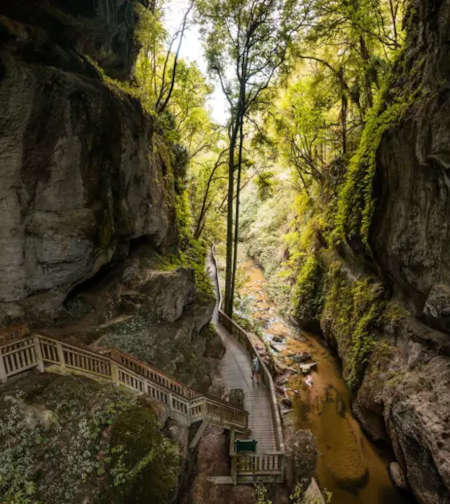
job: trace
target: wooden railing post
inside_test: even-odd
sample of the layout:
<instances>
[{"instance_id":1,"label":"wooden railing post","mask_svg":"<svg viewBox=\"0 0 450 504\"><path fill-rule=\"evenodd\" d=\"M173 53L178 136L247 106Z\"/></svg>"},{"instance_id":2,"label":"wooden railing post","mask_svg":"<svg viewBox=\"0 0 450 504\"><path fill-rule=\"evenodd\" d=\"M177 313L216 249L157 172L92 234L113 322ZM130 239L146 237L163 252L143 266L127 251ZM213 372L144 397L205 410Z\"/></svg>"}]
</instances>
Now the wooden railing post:
<instances>
[{"instance_id":1,"label":"wooden railing post","mask_svg":"<svg viewBox=\"0 0 450 504\"><path fill-rule=\"evenodd\" d=\"M112 381L115 386L119 386L120 385L119 374L118 366L115 362L111 360L110 362L111 370L111 377Z\"/></svg>"},{"instance_id":2,"label":"wooden railing post","mask_svg":"<svg viewBox=\"0 0 450 504\"><path fill-rule=\"evenodd\" d=\"M59 363L62 369L65 369L65 363L64 354L63 350L62 343L58 341L56 344L56 346L58 357Z\"/></svg>"},{"instance_id":3,"label":"wooden railing post","mask_svg":"<svg viewBox=\"0 0 450 504\"><path fill-rule=\"evenodd\" d=\"M40 345L39 336L35 335L34 334L33 339L34 346L37 362L37 366L40 373L44 372L44 363L43 359Z\"/></svg>"},{"instance_id":4,"label":"wooden railing post","mask_svg":"<svg viewBox=\"0 0 450 504\"><path fill-rule=\"evenodd\" d=\"M277 457L279 457L279 469L280 473L279 482L282 483L283 483L284 477L284 469L285 459L284 454L281 454Z\"/></svg>"},{"instance_id":5,"label":"wooden railing post","mask_svg":"<svg viewBox=\"0 0 450 504\"><path fill-rule=\"evenodd\" d=\"M7 376L4 362L3 357L3 355L0 355L0 380L2 383L6 383L7 379Z\"/></svg>"},{"instance_id":6,"label":"wooden railing post","mask_svg":"<svg viewBox=\"0 0 450 504\"><path fill-rule=\"evenodd\" d=\"M237 484L237 455L232 455L231 458L231 477L233 482L233 486Z\"/></svg>"}]
</instances>

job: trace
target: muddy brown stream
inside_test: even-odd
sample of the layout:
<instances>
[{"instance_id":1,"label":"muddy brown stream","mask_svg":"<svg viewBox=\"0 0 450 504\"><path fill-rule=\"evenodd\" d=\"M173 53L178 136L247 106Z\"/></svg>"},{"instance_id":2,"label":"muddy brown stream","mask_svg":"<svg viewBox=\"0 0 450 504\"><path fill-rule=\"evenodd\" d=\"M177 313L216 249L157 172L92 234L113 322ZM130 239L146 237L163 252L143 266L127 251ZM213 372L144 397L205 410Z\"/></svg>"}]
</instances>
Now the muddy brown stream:
<instances>
[{"instance_id":1,"label":"muddy brown stream","mask_svg":"<svg viewBox=\"0 0 450 504\"><path fill-rule=\"evenodd\" d=\"M393 485L388 474L387 467L392 458L388 454L383 453L368 440L351 412L349 392L342 377L338 361L324 345L313 335L297 329L284 320L280 315L276 305L270 299L266 290L266 281L262 271L252 260L248 259L239 266L246 272L246 282L238 291L240 298L247 301L247 313L261 329L264 340L270 345L274 336L284 341L273 345L280 351L274 352L276 361L283 366L299 369L297 364L292 357L302 352L308 352L317 363L317 368L307 378L299 373L293 374L285 385L288 397L291 399L295 425L299 428L310 429L315 436L319 454L316 475L321 487L332 491L332 504L404 504L414 502L399 492Z\"/></svg>"}]
</instances>

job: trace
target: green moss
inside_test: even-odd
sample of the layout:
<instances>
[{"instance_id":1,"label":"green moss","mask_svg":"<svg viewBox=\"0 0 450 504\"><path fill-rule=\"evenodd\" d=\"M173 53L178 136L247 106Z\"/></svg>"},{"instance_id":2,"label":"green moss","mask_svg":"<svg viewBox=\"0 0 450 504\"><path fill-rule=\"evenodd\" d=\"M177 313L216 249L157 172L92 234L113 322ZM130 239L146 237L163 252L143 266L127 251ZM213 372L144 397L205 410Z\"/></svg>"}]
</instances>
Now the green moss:
<instances>
[{"instance_id":1,"label":"green moss","mask_svg":"<svg viewBox=\"0 0 450 504\"><path fill-rule=\"evenodd\" d=\"M194 271L194 278L196 289L196 298L198 303L208 305L215 302L215 293L211 282L205 271L205 264L208 251L206 244L198 240L190 239L187 247L180 251L180 257L181 265L186 268L191 267Z\"/></svg>"},{"instance_id":2,"label":"green moss","mask_svg":"<svg viewBox=\"0 0 450 504\"><path fill-rule=\"evenodd\" d=\"M88 379L47 375L21 378L5 391L0 400L0 443L2 447L2 456L0 460L0 492L2 504L36 504L40 502L66 504L82 502L88 495L90 502L99 502L100 496L108 491L108 479L109 427L116 416L133 407L135 396L119 390L112 386L105 386Z\"/></svg>"},{"instance_id":3,"label":"green moss","mask_svg":"<svg viewBox=\"0 0 450 504\"><path fill-rule=\"evenodd\" d=\"M399 122L404 115L412 100L400 97L391 104L386 105L387 86L385 86L377 98L373 108L369 110L366 120L366 124L357 150L350 162L345 181L339 194L338 209L336 220L336 228L333 234L335 243L346 239L350 241L355 240L362 242L366 252L370 254L369 235L369 230L375 206L373 195L373 180L376 169L376 156L379 145L386 130Z\"/></svg>"},{"instance_id":4,"label":"green moss","mask_svg":"<svg viewBox=\"0 0 450 504\"><path fill-rule=\"evenodd\" d=\"M0 459L0 503L5 504L33 504L46 503L73 504L87 501L97 504L142 504L147 502L166 503L176 483L179 466L179 459L174 445L161 434L155 415L148 405L139 405L135 395L121 389L84 378L43 374L23 377L8 385L0 399L0 442L3 450Z\"/></svg>"},{"instance_id":5,"label":"green moss","mask_svg":"<svg viewBox=\"0 0 450 504\"><path fill-rule=\"evenodd\" d=\"M111 438L111 472L112 484L115 488L114 502L128 504L151 502L162 504L170 502L171 497L176 486L180 460L177 452L176 445L161 434L156 417L147 406L137 406L121 414L112 425Z\"/></svg>"},{"instance_id":6,"label":"green moss","mask_svg":"<svg viewBox=\"0 0 450 504\"><path fill-rule=\"evenodd\" d=\"M96 62L93 58L86 54L83 55L85 60L89 62L89 64L95 68L102 80L105 84L113 93L121 95L122 92L136 99L140 98L139 97L139 93L137 88L133 86L128 82L113 78L107 75L103 68Z\"/></svg>"},{"instance_id":7,"label":"green moss","mask_svg":"<svg viewBox=\"0 0 450 504\"><path fill-rule=\"evenodd\" d=\"M194 240L192 233L192 221L187 191L181 193L176 195L175 204L176 218L178 237L178 258L179 256L178 264L182 267L194 269L194 279L196 287L197 297L197 301L202 304L210 304L215 302L215 294L213 287L209 278L205 271L205 264L208 252L207 244L201 240Z\"/></svg>"},{"instance_id":8,"label":"green moss","mask_svg":"<svg viewBox=\"0 0 450 504\"><path fill-rule=\"evenodd\" d=\"M301 268L294 287L291 299L291 304L293 308L294 316L301 321L310 321L319 320L323 305L323 270L315 256L311 255L307 259Z\"/></svg>"},{"instance_id":9,"label":"green moss","mask_svg":"<svg viewBox=\"0 0 450 504\"><path fill-rule=\"evenodd\" d=\"M386 305L386 307L383 313L383 322L386 324L395 325L408 316L410 316L409 312L405 309L406 308L398 303L398 302L390 300Z\"/></svg>"},{"instance_id":10,"label":"green moss","mask_svg":"<svg viewBox=\"0 0 450 504\"><path fill-rule=\"evenodd\" d=\"M114 225L110 216L108 212L104 212L100 223L97 229L97 233L96 242L98 246L101 250L107 250L111 245L114 235Z\"/></svg>"},{"instance_id":11,"label":"green moss","mask_svg":"<svg viewBox=\"0 0 450 504\"><path fill-rule=\"evenodd\" d=\"M144 264L146 268L161 271L171 271L175 270L180 267L180 262L178 256L174 254L169 254L163 255L151 249L148 254L143 260Z\"/></svg>"},{"instance_id":12,"label":"green moss","mask_svg":"<svg viewBox=\"0 0 450 504\"><path fill-rule=\"evenodd\" d=\"M213 340L218 336L217 332L213 324L211 323L210 323L206 325L201 329L200 334L204 340L208 341Z\"/></svg>"},{"instance_id":13,"label":"green moss","mask_svg":"<svg viewBox=\"0 0 450 504\"><path fill-rule=\"evenodd\" d=\"M155 131L152 137L152 144L153 154L158 155L163 165L164 181L167 190L172 191L175 183L173 169L175 159L174 144L167 138L167 134L161 134Z\"/></svg>"},{"instance_id":14,"label":"green moss","mask_svg":"<svg viewBox=\"0 0 450 504\"><path fill-rule=\"evenodd\" d=\"M192 221L191 214L189 206L189 201L187 192L183 192L182 194L176 195L175 202L176 221L177 225L178 237L180 247L183 249L189 248L190 244L192 240L192 233L191 229Z\"/></svg>"},{"instance_id":15,"label":"green moss","mask_svg":"<svg viewBox=\"0 0 450 504\"><path fill-rule=\"evenodd\" d=\"M322 318L327 332L331 334L336 338L340 354L344 361L344 377L351 390L355 390L359 387L368 361L376 341L376 331L385 306L379 286L372 278L366 278L355 280L350 282L343 273L339 263L334 263L328 272L326 282L326 293Z\"/></svg>"}]
</instances>

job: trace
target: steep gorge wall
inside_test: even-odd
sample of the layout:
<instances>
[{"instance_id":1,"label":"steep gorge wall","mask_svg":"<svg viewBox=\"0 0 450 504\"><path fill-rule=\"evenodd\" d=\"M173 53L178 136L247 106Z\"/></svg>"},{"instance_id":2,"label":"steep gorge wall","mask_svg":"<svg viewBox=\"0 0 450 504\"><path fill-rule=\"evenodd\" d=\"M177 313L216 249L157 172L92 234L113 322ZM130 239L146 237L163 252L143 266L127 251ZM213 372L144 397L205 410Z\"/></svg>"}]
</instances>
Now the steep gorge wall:
<instances>
[{"instance_id":1,"label":"steep gorge wall","mask_svg":"<svg viewBox=\"0 0 450 504\"><path fill-rule=\"evenodd\" d=\"M411 7L408 20L409 34L406 51L397 66L399 73L392 94L411 94L420 90L419 98L410 109L406 118L399 126L385 134L377 154L377 197L379 201L371 235L371 245L376 254L376 261L392 284L395 295L400 296L416 316L424 316L431 325L448 332L450 328L450 208L450 94L449 90L450 76L449 48L450 28L450 5L447 1L431 2L416 1Z\"/></svg>"},{"instance_id":2,"label":"steep gorge wall","mask_svg":"<svg viewBox=\"0 0 450 504\"><path fill-rule=\"evenodd\" d=\"M344 374L355 387L354 411L373 438L390 442L408 485L421 504L446 504L450 502L450 202L449 192L450 132L450 67L448 54L450 35L450 3L445 0L434 2L416 0L411 4L407 17L408 36L405 50L396 65L392 84L388 94L388 104L415 96L406 112L396 124L386 129L376 153L376 172L374 182L375 211L368 238L374 256L362 258L361 248L348 241L354 251L341 245L339 258L329 252L322 254L322 264L327 265L324 283L324 308L320 316L320 324L325 337L336 347L343 363Z\"/></svg>"},{"instance_id":3,"label":"steep gorge wall","mask_svg":"<svg viewBox=\"0 0 450 504\"><path fill-rule=\"evenodd\" d=\"M134 12L135 3L124 0L50 0L42 2L19 0L0 4L0 160L1 174L0 197L0 322L5 323L27 317L43 318L55 316L67 294L76 285L91 277L104 265L126 253L132 240L145 236L156 248L164 249L175 242L174 180L169 167L158 151L174 147L165 145L155 121L143 111L138 101L105 83L100 74L89 62L92 57L111 77L123 79L129 77L137 50L134 35L136 16Z\"/></svg>"}]
</instances>

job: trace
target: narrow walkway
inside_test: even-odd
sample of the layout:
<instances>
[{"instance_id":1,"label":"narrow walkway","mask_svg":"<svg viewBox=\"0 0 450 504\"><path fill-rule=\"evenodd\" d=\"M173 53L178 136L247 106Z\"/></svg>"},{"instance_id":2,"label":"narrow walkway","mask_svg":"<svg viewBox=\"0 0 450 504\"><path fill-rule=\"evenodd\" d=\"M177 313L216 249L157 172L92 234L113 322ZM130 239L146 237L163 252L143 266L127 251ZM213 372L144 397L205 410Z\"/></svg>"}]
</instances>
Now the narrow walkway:
<instances>
[{"instance_id":1,"label":"narrow walkway","mask_svg":"<svg viewBox=\"0 0 450 504\"><path fill-rule=\"evenodd\" d=\"M250 438L257 440L257 454L277 451L269 392L260 379L258 385L251 380L251 363L250 358L246 350L227 329L218 322L218 307L217 305L213 315L213 323L226 349L225 356L220 360L219 371L228 389L241 388L245 395L244 408L249 414L249 427L251 431ZM216 288L217 299L220 299L218 280L215 264L210 253L209 257L208 272Z\"/></svg>"},{"instance_id":2,"label":"narrow walkway","mask_svg":"<svg viewBox=\"0 0 450 504\"><path fill-rule=\"evenodd\" d=\"M249 427L251 431L250 437L258 441L257 446L257 453L260 454L276 451L274 432L269 395L268 391L261 381L258 385L251 380L251 363L248 354L242 345L220 324L216 322L215 326L226 348L226 352L220 363L219 368L220 373L229 389L238 388L243 389L245 396L244 408L249 412Z\"/></svg>"}]
</instances>

